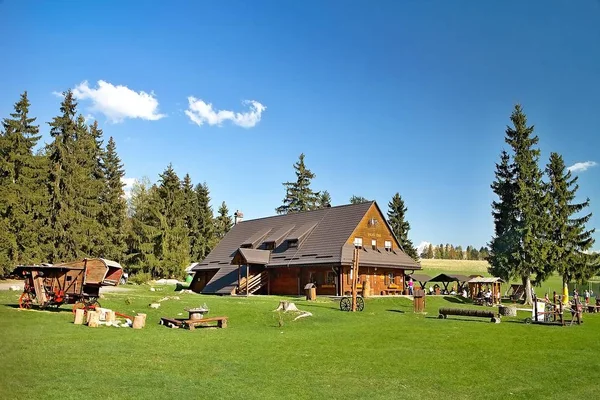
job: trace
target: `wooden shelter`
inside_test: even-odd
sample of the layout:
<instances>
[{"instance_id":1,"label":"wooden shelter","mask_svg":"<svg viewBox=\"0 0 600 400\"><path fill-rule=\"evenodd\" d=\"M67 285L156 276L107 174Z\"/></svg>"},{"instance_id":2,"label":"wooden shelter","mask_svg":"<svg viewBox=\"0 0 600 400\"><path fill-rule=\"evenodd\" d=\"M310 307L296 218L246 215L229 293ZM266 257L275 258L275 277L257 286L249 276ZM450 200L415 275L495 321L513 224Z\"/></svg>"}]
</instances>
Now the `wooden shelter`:
<instances>
[{"instance_id":1,"label":"wooden shelter","mask_svg":"<svg viewBox=\"0 0 600 400\"><path fill-rule=\"evenodd\" d=\"M483 293L483 289L489 288L491 291L493 303L499 303L499 299L501 298L501 283L505 283L502 279L498 277L475 277L468 281L470 297L473 299L480 297Z\"/></svg>"},{"instance_id":2,"label":"wooden shelter","mask_svg":"<svg viewBox=\"0 0 600 400\"><path fill-rule=\"evenodd\" d=\"M404 252L376 202L365 203L332 207L312 211L282 215L240 222L235 225L204 260L200 261L193 269L195 276L190 286L192 290L206 294L239 295L257 294L302 295L306 284L313 283L316 287L317 295L342 295L351 293L354 272L352 268L355 248L359 248L360 263L357 289L362 292L367 281L372 294L389 294L402 293L405 287L405 271L412 272L422 268Z\"/></svg>"}]
</instances>

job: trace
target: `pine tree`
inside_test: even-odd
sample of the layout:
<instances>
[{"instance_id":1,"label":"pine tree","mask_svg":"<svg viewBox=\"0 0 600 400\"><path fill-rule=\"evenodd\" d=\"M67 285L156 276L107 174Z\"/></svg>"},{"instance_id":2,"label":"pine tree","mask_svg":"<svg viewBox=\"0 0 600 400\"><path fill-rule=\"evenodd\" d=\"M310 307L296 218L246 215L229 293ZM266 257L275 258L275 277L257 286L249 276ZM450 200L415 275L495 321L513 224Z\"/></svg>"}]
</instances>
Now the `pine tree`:
<instances>
[{"instance_id":1,"label":"pine tree","mask_svg":"<svg viewBox=\"0 0 600 400\"><path fill-rule=\"evenodd\" d=\"M592 214L578 215L589 206L589 199L580 203L575 203L576 193L579 187L577 183L579 177L573 177L570 171L566 170L562 156L556 153L551 153L550 161L546 168L549 181L546 186L549 197L550 222L549 237L552 243L552 248L550 254L549 268L545 271L547 276L556 271L562 276L563 285L573 281L585 282L598 271L597 257L589 253L595 242L593 235L595 229L587 230L585 225L589 222Z\"/></svg>"},{"instance_id":2,"label":"pine tree","mask_svg":"<svg viewBox=\"0 0 600 400\"><path fill-rule=\"evenodd\" d=\"M106 233L100 219L104 192L106 184L104 174L102 140L102 132L96 122L88 127L83 116L79 115L76 120L76 124L72 171L70 177L74 187L74 209L77 216L77 223L72 228L77 238L79 252L85 256L106 256L101 252L106 238Z\"/></svg>"},{"instance_id":3,"label":"pine tree","mask_svg":"<svg viewBox=\"0 0 600 400\"><path fill-rule=\"evenodd\" d=\"M198 246L200 239L200 235L199 226L200 218L199 214L198 201L190 175L187 173L181 183L184 200L184 211L185 225L187 229L189 242L190 246L189 250L190 260L197 260Z\"/></svg>"},{"instance_id":4,"label":"pine tree","mask_svg":"<svg viewBox=\"0 0 600 400\"><path fill-rule=\"evenodd\" d=\"M480 255L478 250L474 247L472 247L471 252L471 260L480 260Z\"/></svg>"},{"instance_id":5,"label":"pine tree","mask_svg":"<svg viewBox=\"0 0 600 400\"><path fill-rule=\"evenodd\" d=\"M349 201L351 205L352 204L359 204L364 203L370 201L365 198L361 196L352 195L352 196Z\"/></svg>"},{"instance_id":6,"label":"pine tree","mask_svg":"<svg viewBox=\"0 0 600 400\"><path fill-rule=\"evenodd\" d=\"M14 113L2 121L2 132L0 136L0 276L10 271L18 264L24 264L42 261L45 256L43 246L43 226L45 209L43 188L45 161L44 156L34 155L34 149L40 139L39 126L34 125L35 118L29 118L29 109L30 103L27 96L27 92L24 92L14 107Z\"/></svg>"},{"instance_id":7,"label":"pine tree","mask_svg":"<svg viewBox=\"0 0 600 400\"><path fill-rule=\"evenodd\" d=\"M389 209L387 214L388 220L394 234L398 240L404 252L416 261L418 261L418 256L417 251L412 242L408 237L410 225L406 219L406 214L407 208L398 192L396 193L388 204Z\"/></svg>"},{"instance_id":8,"label":"pine tree","mask_svg":"<svg viewBox=\"0 0 600 400\"><path fill-rule=\"evenodd\" d=\"M197 205L198 209L197 214L199 219L198 224L199 234L198 241L194 242L193 251L193 256L192 260L199 261L203 259L207 256L218 241L215 231L215 227L213 211L210 205L210 194L209 189L206 183L196 185L195 190L197 201Z\"/></svg>"},{"instance_id":9,"label":"pine tree","mask_svg":"<svg viewBox=\"0 0 600 400\"><path fill-rule=\"evenodd\" d=\"M502 151L500 159L500 163L496 163L496 169L495 174L496 180L492 183L491 187L498 199L493 201L492 206L492 213L494 220L494 236L489 244L490 248L489 261L490 266L488 269L493 276L497 276L507 281L512 278L516 278L514 266L516 262L515 258L519 244L519 238L516 203L516 193L517 189L516 180L516 172L515 167L506 151ZM468 253L469 259L471 259L471 248Z\"/></svg>"},{"instance_id":10,"label":"pine tree","mask_svg":"<svg viewBox=\"0 0 600 400\"><path fill-rule=\"evenodd\" d=\"M98 220L102 227L102 231L104 236L100 244L99 252L102 256L119 262L124 259L124 254L127 248L126 241L126 222L127 205L123 188L124 185L122 181L125 175L124 169L116 150L116 144L113 138L110 137L105 151L102 155L103 160L102 165L103 170L101 176L104 180L101 196L101 209L98 216ZM92 131L96 130L98 126L95 126Z\"/></svg>"},{"instance_id":11,"label":"pine tree","mask_svg":"<svg viewBox=\"0 0 600 400\"><path fill-rule=\"evenodd\" d=\"M185 225L185 217L184 213L185 201L180 179L173 169L170 163L165 171L160 175L159 184L157 191L157 195L159 203L158 226L161 233L159 240L158 250L156 254L159 258L161 262L161 267L160 274L167 276L181 276L185 267L189 264L190 257L189 252L189 239L187 229Z\"/></svg>"},{"instance_id":12,"label":"pine tree","mask_svg":"<svg viewBox=\"0 0 600 400\"><path fill-rule=\"evenodd\" d=\"M223 201L218 211L218 215L215 220L216 232L216 236L219 240L223 238L231 228L233 225L233 221L230 215L229 216L229 211L227 206L225 202Z\"/></svg>"},{"instance_id":13,"label":"pine tree","mask_svg":"<svg viewBox=\"0 0 600 400\"><path fill-rule=\"evenodd\" d=\"M525 288L526 298L526 304L532 304L531 285L531 276L535 274L537 283L545 276L548 252L551 245L545 238L548 228L548 220L547 201L542 180L542 172L538 165L540 150L535 147L539 140L537 136L533 135L534 126L527 126L527 119L520 106L516 105L511 117L513 127L506 127L506 143L510 145L513 151L514 177L514 210L516 225L514 232L515 238L510 237L514 233L510 229L504 257L509 258L510 276L520 276ZM497 254L494 248L494 256Z\"/></svg>"},{"instance_id":14,"label":"pine tree","mask_svg":"<svg viewBox=\"0 0 600 400\"><path fill-rule=\"evenodd\" d=\"M464 251L463 253L462 245L461 247L460 245L455 248L455 259L459 260L463 260L464 256Z\"/></svg>"},{"instance_id":15,"label":"pine tree","mask_svg":"<svg viewBox=\"0 0 600 400\"><path fill-rule=\"evenodd\" d=\"M73 176L79 173L75 152L75 142L77 134L77 125L75 119L77 104L71 91L66 91L60 108L61 114L53 119L49 124L51 128L50 134L54 141L48 145L47 152L49 159L49 175L47 184L49 199L49 212L47 225L50 232L48 261L53 262L65 261L80 258L81 253L80 246L81 237L78 237L75 231L79 220L75 204L77 196Z\"/></svg>"},{"instance_id":16,"label":"pine tree","mask_svg":"<svg viewBox=\"0 0 600 400\"><path fill-rule=\"evenodd\" d=\"M479 250L479 259L485 261L487 261L489 256L489 252L487 248L488 247L482 246Z\"/></svg>"},{"instance_id":17,"label":"pine tree","mask_svg":"<svg viewBox=\"0 0 600 400\"><path fill-rule=\"evenodd\" d=\"M440 244L438 247L439 259L446 259L445 248L443 244Z\"/></svg>"},{"instance_id":18,"label":"pine tree","mask_svg":"<svg viewBox=\"0 0 600 400\"><path fill-rule=\"evenodd\" d=\"M156 254L157 248L161 242L161 232L157 226L158 216L160 212L158 208L157 191L157 187L151 185L148 178L144 178L139 181L134 182L131 193L130 206L129 212L131 216L128 220L128 226L126 242L128 247L127 251L126 260L128 268L142 272L150 273L154 276L160 275L160 261Z\"/></svg>"},{"instance_id":19,"label":"pine tree","mask_svg":"<svg viewBox=\"0 0 600 400\"><path fill-rule=\"evenodd\" d=\"M434 257L434 252L432 244L430 243L427 248L427 258L429 259L433 259Z\"/></svg>"},{"instance_id":20,"label":"pine tree","mask_svg":"<svg viewBox=\"0 0 600 400\"><path fill-rule=\"evenodd\" d=\"M320 192L318 202L318 208L326 208L331 207L331 197L328 191L324 191Z\"/></svg>"},{"instance_id":21,"label":"pine tree","mask_svg":"<svg viewBox=\"0 0 600 400\"><path fill-rule=\"evenodd\" d=\"M278 214L286 214L313 210L318 208L319 200L319 193L312 190L310 186L311 180L315 178L315 174L310 171L305 165L304 161L305 155L300 153L299 161L294 164L295 173L297 178L295 182L285 182L283 184L286 189L286 195L281 206L275 209Z\"/></svg>"}]
</instances>

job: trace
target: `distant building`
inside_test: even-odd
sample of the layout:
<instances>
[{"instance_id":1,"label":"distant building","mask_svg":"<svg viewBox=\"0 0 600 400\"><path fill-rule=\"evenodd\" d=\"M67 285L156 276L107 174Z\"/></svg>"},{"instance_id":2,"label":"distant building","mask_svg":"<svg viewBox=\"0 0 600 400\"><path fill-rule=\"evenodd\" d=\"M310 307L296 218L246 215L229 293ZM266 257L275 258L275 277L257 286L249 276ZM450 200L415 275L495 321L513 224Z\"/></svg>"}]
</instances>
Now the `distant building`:
<instances>
[{"instance_id":1,"label":"distant building","mask_svg":"<svg viewBox=\"0 0 600 400\"><path fill-rule=\"evenodd\" d=\"M192 268L195 275L191 285L192 290L200 293L228 295L252 293L261 294L293 295L302 294L305 284L315 283L318 295L340 295L351 292L353 254L355 246L359 246L359 290L365 281L369 281L373 294L383 294L404 290L406 270L412 271L422 269L417 263L403 252L376 202L367 202L362 204L338 206L307 212L289 214L239 222L232 228L207 257Z\"/></svg>"}]
</instances>

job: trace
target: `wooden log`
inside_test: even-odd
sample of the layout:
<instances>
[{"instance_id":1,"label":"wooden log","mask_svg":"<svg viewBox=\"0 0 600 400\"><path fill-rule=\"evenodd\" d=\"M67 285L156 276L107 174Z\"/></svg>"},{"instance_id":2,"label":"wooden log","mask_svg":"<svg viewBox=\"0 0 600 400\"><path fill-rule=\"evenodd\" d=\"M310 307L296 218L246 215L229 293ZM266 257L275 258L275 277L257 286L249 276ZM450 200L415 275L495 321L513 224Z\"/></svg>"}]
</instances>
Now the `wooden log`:
<instances>
[{"instance_id":1,"label":"wooden log","mask_svg":"<svg viewBox=\"0 0 600 400\"><path fill-rule=\"evenodd\" d=\"M89 327L98 327L99 323L99 318L100 316L98 312L94 311L89 311L88 314L89 317L88 324Z\"/></svg>"},{"instance_id":2,"label":"wooden log","mask_svg":"<svg viewBox=\"0 0 600 400\"><path fill-rule=\"evenodd\" d=\"M461 309L443 308L439 308L439 314L445 316L449 315L462 316L478 317L487 318L495 318L495 314L491 311L474 309Z\"/></svg>"},{"instance_id":3,"label":"wooden log","mask_svg":"<svg viewBox=\"0 0 600 400\"><path fill-rule=\"evenodd\" d=\"M146 322L147 314L143 313L138 313L138 316L141 316L143 320L142 325L142 327L145 327Z\"/></svg>"},{"instance_id":4,"label":"wooden log","mask_svg":"<svg viewBox=\"0 0 600 400\"><path fill-rule=\"evenodd\" d=\"M85 310L83 309L76 309L75 311L74 324L78 325L82 325L85 317Z\"/></svg>"},{"instance_id":5,"label":"wooden log","mask_svg":"<svg viewBox=\"0 0 600 400\"><path fill-rule=\"evenodd\" d=\"M116 321L116 315L114 311L108 311L106 314L106 322L108 322L112 323Z\"/></svg>"},{"instance_id":6,"label":"wooden log","mask_svg":"<svg viewBox=\"0 0 600 400\"><path fill-rule=\"evenodd\" d=\"M499 314L502 316L513 316L513 317L517 315L517 311L516 307L499 306Z\"/></svg>"},{"instance_id":7,"label":"wooden log","mask_svg":"<svg viewBox=\"0 0 600 400\"><path fill-rule=\"evenodd\" d=\"M133 329L142 329L144 325L144 316L138 315L134 317L133 324Z\"/></svg>"}]
</instances>

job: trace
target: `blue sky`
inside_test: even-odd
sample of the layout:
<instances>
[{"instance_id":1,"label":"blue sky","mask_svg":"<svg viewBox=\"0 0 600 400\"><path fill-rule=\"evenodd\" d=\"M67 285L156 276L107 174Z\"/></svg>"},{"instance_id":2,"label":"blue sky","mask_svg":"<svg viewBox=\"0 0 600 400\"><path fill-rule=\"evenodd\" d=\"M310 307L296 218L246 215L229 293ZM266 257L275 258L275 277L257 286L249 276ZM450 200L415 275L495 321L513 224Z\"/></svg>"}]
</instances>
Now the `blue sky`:
<instances>
[{"instance_id":1,"label":"blue sky","mask_svg":"<svg viewBox=\"0 0 600 400\"><path fill-rule=\"evenodd\" d=\"M600 2L594 0L566 1L254 1L66 1L0 0L0 45L4 56L0 68L0 116L7 116L22 90L29 90L32 108L48 141L47 122L58 113L60 98L52 93L77 87L80 98L80 112L98 119L107 137L114 136L129 179L148 176L153 182L170 161L181 177L188 171L195 182L207 181L215 208L224 199L232 211L240 208L247 219L271 215L284 197L283 181L294 179L292 165L303 151L309 168L317 174L313 189L330 191L334 205L345 204L353 193L377 200L384 210L394 193L399 192L407 203L412 240L483 246L492 235L491 207L494 164L504 146L504 130L515 102L521 103L531 123L535 124L544 164L552 151L562 153L568 166L581 162L600 162ZM580 172L580 197L590 197L595 215L590 225L600 227L600 165ZM190 107L196 123L185 113Z\"/></svg>"}]
</instances>

